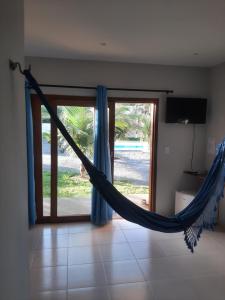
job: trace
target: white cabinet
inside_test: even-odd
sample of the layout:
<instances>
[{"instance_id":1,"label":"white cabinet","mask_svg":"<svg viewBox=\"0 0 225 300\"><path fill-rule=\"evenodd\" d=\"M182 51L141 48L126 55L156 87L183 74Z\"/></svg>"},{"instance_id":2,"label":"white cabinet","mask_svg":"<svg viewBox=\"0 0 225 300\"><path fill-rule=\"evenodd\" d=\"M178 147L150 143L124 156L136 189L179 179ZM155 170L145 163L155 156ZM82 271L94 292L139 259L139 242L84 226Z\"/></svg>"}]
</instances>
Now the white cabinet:
<instances>
[{"instance_id":1,"label":"white cabinet","mask_svg":"<svg viewBox=\"0 0 225 300\"><path fill-rule=\"evenodd\" d=\"M196 192L194 191L176 191L175 202L175 214L176 214L182 210L186 207L187 207L190 202L194 199Z\"/></svg>"}]
</instances>

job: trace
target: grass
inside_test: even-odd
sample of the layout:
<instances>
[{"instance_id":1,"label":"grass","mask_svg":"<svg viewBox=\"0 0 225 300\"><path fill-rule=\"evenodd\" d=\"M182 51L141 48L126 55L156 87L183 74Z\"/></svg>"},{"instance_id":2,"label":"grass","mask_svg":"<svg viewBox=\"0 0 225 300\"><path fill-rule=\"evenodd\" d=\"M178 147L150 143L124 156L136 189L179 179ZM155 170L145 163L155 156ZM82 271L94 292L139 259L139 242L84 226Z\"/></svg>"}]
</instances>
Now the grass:
<instances>
[{"instance_id":1,"label":"grass","mask_svg":"<svg viewBox=\"0 0 225 300\"><path fill-rule=\"evenodd\" d=\"M58 171L58 196L66 198L73 197L80 197L89 195L91 191L92 187L91 183L89 182L88 178L82 178L78 173L70 171ZM114 186L123 194L148 194L148 186L138 185L131 183L127 180L114 180ZM43 191L44 197L50 197L50 184L51 176L49 171L43 171Z\"/></svg>"}]
</instances>

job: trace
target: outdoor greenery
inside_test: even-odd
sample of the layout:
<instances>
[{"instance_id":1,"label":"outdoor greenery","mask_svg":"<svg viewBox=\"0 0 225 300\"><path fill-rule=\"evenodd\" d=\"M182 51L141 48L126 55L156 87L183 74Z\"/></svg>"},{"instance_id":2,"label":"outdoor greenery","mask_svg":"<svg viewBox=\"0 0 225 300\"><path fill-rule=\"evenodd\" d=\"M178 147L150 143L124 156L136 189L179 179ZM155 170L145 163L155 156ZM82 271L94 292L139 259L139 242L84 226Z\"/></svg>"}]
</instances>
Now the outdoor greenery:
<instances>
[{"instance_id":1,"label":"outdoor greenery","mask_svg":"<svg viewBox=\"0 0 225 300\"><path fill-rule=\"evenodd\" d=\"M134 140L145 141L149 142L151 133L151 105L149 104L137 103L133 104L129 103L129 104L120 103L116 105L115 122L115 139L122 140Z\"/></svg>"},{"instance_id":2,"label":"outdoor greenery","mask_svg":"<svg viewBox=\"0 0 225 300\"><path fill-rule=\"evenodd\" d=\"M66 198L73 197L78 197L87 196L90 192L92 186L87 177L81 177L78 173L70 171L58 171L58 196ZM126 194L148 194L148 186L136 185L131 183L127 180L115 180L114 185L121 193ZM51 176L49 171L43 171L43 191L44 197L50 197L50 182Z\"/></svg>"},{"instance_id":3,"label":"outdoor greenery","mask_svg":"<svg viewBox=\"0 0 225 300\"><path fill-rule=\"evenodd\" d=\"M150 142L151 128L151 104L137 104L139 103L132 104L118 103L116 105L115 122L115 140L145 141ZM93 131L94 121L93 108L89 107L71 106L58 106L57 111L58 115L72 137L83 152L90 158L93 156ZM58 175L58 197L80 197L88 195L91 190L91 186L84 168L81 163L79 172L65 171L59 170ZM148 194L148 186L137 185L133 184L129 179L123 180L115 180L114 185L122 194ZM69 155L74 153L71 148L59 131L58 132L58 147L62 152L66 151ZM43 189L44 197L50 197L50 171L44 171L43 176ZM42 122L49 124L50 120L49 115L45 108L42 106ZM50 132L43 132L43 137L49 144L51 141L51 136Z\"/></svg>"},{"instance_id":4,"label":"outdoor greenery","mask_svg":"<svg viewBox=\"0 0 225 300\"><path fill-rule=\"evenodd\" d=\"M130 140L149 141L151 130L151 104L133 104L129 103L129 104L120 103L116 104L115 125L115 140ZM93 151L93 113L92 108L75 106L60 106L57 110L59 116L67 129L78 145L86 155L91 155ZM59 147L63 150L70 152L71 150L69 146L59 132L58 134L59 138ZM42 123L50 123L49 114L43 106L42 109ZM50 133L44 132L43 137L50 143Z\"/></svg>"},{"instance_id":5,"label":"outdoor greenery","mask_svg":"<svg viewBox=\"0 0 225 300\"><path fill-rule=\"evenodd\" d=\"M57 110L58 116L65 126L67 130L80 148L88 156L92 155L93 150L93 113L91 109L87 107L71 106L60 106ZM72 149L59 131L58 132L58 145L61 151L66 151L69 153L73 153ZM42 123L50 123L50 121L48 113L44 107L42 107ZM43 138L49 143L51 142L51 137L50 132L43 132L42 134Z\"/></svg>"},{"instance_id":6,"label":"outdoor greenery","mask_svg":"<svg viewBox=\"0 0 225 300\"><path fill-rule=\"evenodd\" d=\"M129 108L126 106L122 105L118 105L116 108L115 121L115 137L116 141L118 139L120 140L125 139L125 140L127 139L127 135L130 129L131 125L131 121L132 121L129 115Z\"/></svg>"},{"instance_id":7,"label":"outdoor greenery","mask_svg":"<svg viewBox=\"0 0 225 300\"><path fill-rule=\"evenodd\" d=\"M46 108L45 108L42 104L41 109L42 123L50 123L50 116Z\"/></svg>"},{"instance_id":8,"label":"outdoor greenery","mask_svg":"<svg viewBox=\"0 0 225 300\"><path fill-rule=\"evenodd\" d=\"M86 107L72 106L62 106L59 116L66 128L69 133L76 142L76 143L84 153L88 156L92 155L93 149L93 113L90 108ZM59 132L59 143L61 147L69 152L73 152L71 148Z\"/></svg>"}]
</instances>

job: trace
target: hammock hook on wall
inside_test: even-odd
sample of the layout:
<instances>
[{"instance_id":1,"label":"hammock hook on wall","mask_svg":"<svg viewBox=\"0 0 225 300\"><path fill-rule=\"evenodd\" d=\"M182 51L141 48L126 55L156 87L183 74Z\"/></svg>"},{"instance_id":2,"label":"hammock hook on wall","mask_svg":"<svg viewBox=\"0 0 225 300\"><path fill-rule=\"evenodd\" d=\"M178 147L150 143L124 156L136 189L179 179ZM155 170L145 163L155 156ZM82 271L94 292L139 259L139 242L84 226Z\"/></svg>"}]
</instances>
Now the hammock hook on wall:
<instances>
[{"instance_id":1,"label":"hammock hook on wall","mask_svg":"<svg viewBox=\"0 0 225 300\"><path fill-rule=\"evenodd\" d=\"M19 71L23 76L24 74L24 72L22 68L20 63L18 62L14 62L13 60L9 59L9 68L13 71L17 69L18 66ZM31 71L31 65L29 65L28 70Z\"/></svg>"}]
</instances>

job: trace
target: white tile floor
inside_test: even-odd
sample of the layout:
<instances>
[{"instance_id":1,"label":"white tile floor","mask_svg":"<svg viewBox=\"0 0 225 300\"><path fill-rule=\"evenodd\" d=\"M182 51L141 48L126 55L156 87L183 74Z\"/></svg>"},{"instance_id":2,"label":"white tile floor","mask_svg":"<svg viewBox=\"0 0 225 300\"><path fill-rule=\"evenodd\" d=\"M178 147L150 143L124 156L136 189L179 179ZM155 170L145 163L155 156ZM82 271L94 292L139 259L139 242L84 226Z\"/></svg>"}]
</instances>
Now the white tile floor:
<instances>
[{"instance_id":1,"label":"white tile floor","mask_svg":"<svg viewBox=\"0 0 225 300\"><path fill-rule=\"evenodd\" d=\"M98 228L88 223L81 223L54 225L43 225L37 226L30 231L31 252L30 257L30 284L31 300L127 300L187 300L225 300L225 231L218 229L214 232L208 232L204 233L194 254L191 254L184 243L182 234L162 234L145 229L121 219L117 219L106 226Z\"/></svg>"}]
</instances>

